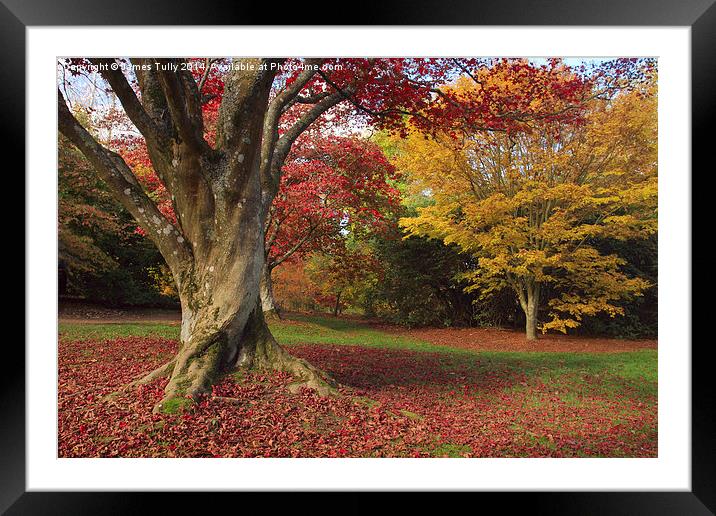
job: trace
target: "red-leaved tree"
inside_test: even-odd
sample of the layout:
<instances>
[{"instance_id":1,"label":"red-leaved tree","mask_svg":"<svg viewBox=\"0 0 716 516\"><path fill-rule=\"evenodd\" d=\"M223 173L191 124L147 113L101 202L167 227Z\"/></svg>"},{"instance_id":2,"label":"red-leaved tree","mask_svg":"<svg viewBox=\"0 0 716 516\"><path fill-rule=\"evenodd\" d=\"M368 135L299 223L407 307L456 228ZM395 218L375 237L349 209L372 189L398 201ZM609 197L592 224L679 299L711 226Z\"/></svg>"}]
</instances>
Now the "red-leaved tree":
<instances>
[{"instance_id":1,"label":"red-leaved tree","mask_svg":"<svg viewBox=\"0 0 716 516\"><path fill-rule=\"evenodd\" d=\"M390 184L395 178L395 169L377 145L363 138L333 136L323 137L319 135L299 142L295 145L283 170L279 191L270 208L266 224L266 257L261 283L261 299L264 312L276 312L271 283L271 271L287 260L303 257L315 251L327 252L341 250L346 233L362 233L379 234L385 227L385 214L395 210L399 204L399 191Z\"/></svg>"}]
</instances>

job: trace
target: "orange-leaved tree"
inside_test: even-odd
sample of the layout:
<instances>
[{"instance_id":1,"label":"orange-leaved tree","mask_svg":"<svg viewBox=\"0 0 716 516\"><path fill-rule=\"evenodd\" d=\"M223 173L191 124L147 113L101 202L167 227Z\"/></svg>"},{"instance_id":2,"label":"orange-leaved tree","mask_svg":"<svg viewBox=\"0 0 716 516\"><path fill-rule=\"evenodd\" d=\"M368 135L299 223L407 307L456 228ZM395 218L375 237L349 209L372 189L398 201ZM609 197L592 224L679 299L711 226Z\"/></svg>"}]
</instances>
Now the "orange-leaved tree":
<instances>
[{"instance_id":1,"label":"orange-leaved tree","mask_svg":"<svg viewBox=\"0 0 716 516\"><path fill-rule=\"evenodd\" d=\"M644 279L629 277L621 270L622 258L601 253L595 244L602 239L630 240L647 237L657 231L657 126L655 73L648 62L637 80L631 78L618 88L605 87L604 78L582 82L585 88L579 103L561 101L559 96L534 98L532 102L548 113L573 113L567 117L534 117L507 130L472 130L468 127L427 136L417 129L399 143L398 166L431 202L415 216L400 221L408 235L423 235L453 243L477 259L478 267L464 276L470 283L469 289L486 297L504 289L513 290L526 316L526 339L536 339L538 326L543 332L552 329L564 332L579 325L584 317L606 312L613 317L624 313L619 300L639 295L650 285ZM512 69L495 67L457 81L448 87L468 105L472 97L478 102L487 90L494 99L524 96L531 85ZM543 68L556 91L572 82L577 72L559 62ZM541 321L539 307L546 307L546 317Z\"/></svg>"}]
</instances>

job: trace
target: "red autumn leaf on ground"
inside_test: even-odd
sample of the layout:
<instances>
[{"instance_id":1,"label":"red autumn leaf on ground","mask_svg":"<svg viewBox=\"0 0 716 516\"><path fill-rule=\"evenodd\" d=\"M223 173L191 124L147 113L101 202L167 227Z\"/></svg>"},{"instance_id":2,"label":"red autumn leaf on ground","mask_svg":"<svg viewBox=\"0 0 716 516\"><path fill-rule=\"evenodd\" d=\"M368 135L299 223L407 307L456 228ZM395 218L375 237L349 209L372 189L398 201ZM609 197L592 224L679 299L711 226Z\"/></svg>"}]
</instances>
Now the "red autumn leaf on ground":
<instances>
[{"instance_id":1,"label":"red autumn leaf on ground","mask_svg":"<svg viewBox=\"0 0 716 516\"><path fill-rule=\"evenodd\" d=\"M442 456L493 457L652 457L657 455L657 399L626 383L613 392L614 379L607 374L596 377L575 369L547 382L530 371L529 362L508 355L482 358L444 353L327 345L294 345L290 352L332 373L342 385L339 397L322 398L309 389L290 395L291 376L285 373L228 377L216 385L212 396L193 401L185 414L153 415L150 409L161 398L166 380L159 380L126 393L110 403L99 401L103 396L160 363L175 350L177 342L165 339L132 337L101 341L59 341L59 456L64 457L263 457L417 457Z\"/></svg>"}]
</instances>

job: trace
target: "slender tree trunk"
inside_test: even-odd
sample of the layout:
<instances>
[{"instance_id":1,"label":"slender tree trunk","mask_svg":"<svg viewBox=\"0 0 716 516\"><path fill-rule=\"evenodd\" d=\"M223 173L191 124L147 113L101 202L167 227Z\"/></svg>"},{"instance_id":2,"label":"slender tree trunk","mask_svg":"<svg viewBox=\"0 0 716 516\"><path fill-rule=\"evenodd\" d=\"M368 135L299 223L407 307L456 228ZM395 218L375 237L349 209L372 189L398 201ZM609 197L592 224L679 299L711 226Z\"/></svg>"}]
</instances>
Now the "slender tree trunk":
<instances>
[{"instance_id":1,"label":"slender tree trunk","mask_svg":"<svg viewBox=\"0 0 716 516\"><path fill-rule=\"evenodd\" d=\"M537 340L537 335L536 329L537 321L537 313L539 302L539 284L532 284L527 290L527 309L525 313L526 317L526 336L527 340Z\"/></svg>"},{"instance_id":2,"label":"slender tree trunk","mask_svg":"<svg viewBox=\"0 0 716 516\"><path fill-rule=\"evenodd\" d=\"M272 270L266 263L262 270L260 285L260 296L262 309L264 313L264 317L267 319L276 318L280 318L280 313L273 294L272 274Z\"/></svg>"},{"instance_id":3,"label":"slender tree trunk","mask_svg":"<svg viewBox=\"0 0 716 516\"><path fill-rule=\"evenodd\" d=\"M336 317L340 314L340 304L341 294L340 291L336 297L336 301L333 310L333 316Z\"/></svg>"},{"instance_id":4,"label":"slender tree trunk","mask_svg":"<svg viewBox=\"0 0 716 516\"><path fill-rule=\"evenodd\" d=\"M526 319L525 327L526 331L526 339L529 341L537 339L537 318L539 302L540 288L540 284L533 282L529 282L525 286L518 289L518 294L520 305L525 315Z\"/></svg>"},{"instance_id":5,"label":"slender tree trunk","mask_svg":"<svg viewBox=\"0 0 716 516\"><path fill-rule=\"evenodd\" d=\"M526 336L527 340L537 340L536 327L536 318L532 310L532 307L529 307L526 316Z\"/></svg>"}]
</instances>

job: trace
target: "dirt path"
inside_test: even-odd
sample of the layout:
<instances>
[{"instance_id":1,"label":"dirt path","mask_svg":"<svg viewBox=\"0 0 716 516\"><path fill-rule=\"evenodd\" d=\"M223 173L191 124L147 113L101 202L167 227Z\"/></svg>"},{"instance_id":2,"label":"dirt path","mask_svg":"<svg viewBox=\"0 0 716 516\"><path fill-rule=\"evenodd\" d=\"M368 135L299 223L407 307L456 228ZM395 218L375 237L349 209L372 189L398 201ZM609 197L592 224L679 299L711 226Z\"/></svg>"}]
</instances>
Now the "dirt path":
<instances>
[{"instance_id":1,"label":"dirt path","mask_svg":"<svg viewBox=\"0 0 716 516\"><path fill-rule=\"evenodd\" d=\"M74 302L60 302L58 313L60 322L68 322L88 324L128 323L132 322L178 324L181 322L181 313L179 309L133 308L129 309L119 308L109 308L87 303Z\"/></svg>"}]
</instances>

